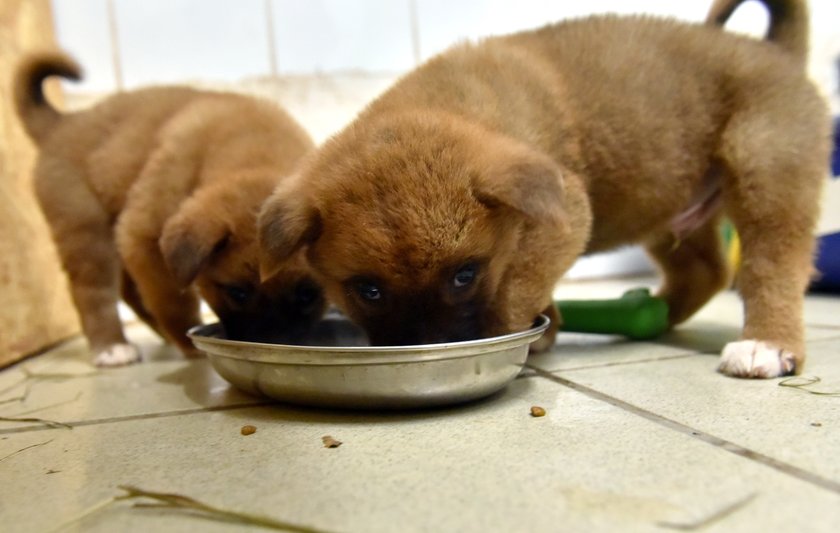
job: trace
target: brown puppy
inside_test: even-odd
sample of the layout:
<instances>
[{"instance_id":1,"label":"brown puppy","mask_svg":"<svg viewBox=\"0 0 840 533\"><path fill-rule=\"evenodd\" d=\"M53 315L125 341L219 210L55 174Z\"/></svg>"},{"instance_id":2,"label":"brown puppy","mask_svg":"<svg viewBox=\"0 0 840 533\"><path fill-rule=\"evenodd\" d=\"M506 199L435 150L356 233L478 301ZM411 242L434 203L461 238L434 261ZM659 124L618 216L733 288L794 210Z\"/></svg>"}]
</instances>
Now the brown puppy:
<instances>
[{"instance_id":1,"label":"brown puppy","mask_svg":"<svg viewBox=\"0 0 840 533\"><path fill-rule=\"evenodd\" d=\"M197 289L222 321L230 338L257 340L287 340L303 333L320 315L325 304L300 255L284 262L273 277L260 284L255 219L261 203L313 145L309 137L287 114L270 103L243 96L172 87L147 89L118 94L88 110L60 115L44 98L41 81L52 75L79 80L81 70L72 59L61 53L33 54L21 63L14 86L19 116L39 148L35 182L38 199L50 225L66 271L84 331L100 365L128 364L140 358L136 348L126 343L116 308L120 293L140 317L189 356L197 353L184 333L200 322Z\"/></svg>"},{"instance_id":2,"label":"brown puppy","mask_svg":"<svg viewBox=\"0 0 840 533\"><path fill-rule=\"evenodd\" d=\"M684 321L729 282L717 224L725 213L736 224L744 247L740 286L746 309L743 340L725 346L720 369L729 375L768 378L801 370L804 357L802 302L809 276L818 199L828 159L830 126L826 106L804 73L807 9L802 1L771 1L770 40L762 42L722 32L719 28L644 17L601 16L555 24L536 30L454 47L406 76L304 163L300 176L281 185L264 206L259 222L266 275L303 247L329 297L365 328L374 343L424 343L470 339L526 329L540 312L550 312L553 285L579 255L642 242L661 266L672 325ZM553 329L536 348L545 349L553 343Z\"/></svg>"}]
</instances>

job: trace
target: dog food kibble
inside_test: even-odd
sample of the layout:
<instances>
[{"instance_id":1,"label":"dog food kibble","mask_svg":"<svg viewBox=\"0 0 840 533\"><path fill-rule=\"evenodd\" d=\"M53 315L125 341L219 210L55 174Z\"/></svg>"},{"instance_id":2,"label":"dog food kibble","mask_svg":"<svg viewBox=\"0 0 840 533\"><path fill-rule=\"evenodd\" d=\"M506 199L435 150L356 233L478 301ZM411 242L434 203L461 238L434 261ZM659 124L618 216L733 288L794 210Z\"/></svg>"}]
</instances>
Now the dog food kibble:
<instances>
[{"instance_id":1,"label":"dog food kibble","mask_svg":"<svg viewBox=\"0 0 840 533\"><path fill-rule=\"evenodd\" d=\"M254 434L257 430L256 426L250 425L246 425L241 427L241 434L246 436L249 435Z\"/></svg>"},{"instance_id":2,"label":"dog food kibble","mask_svg":"<svg viewBox=\"0 0 840 533\"><path fill-rule=\"evenodd\" d=\"M339 447L343 442L339 441L328 435L321 437L325 448L335 448Z\"/></svg>"},{"instance_id":3,"label":"dog food kibble","mask_svg":"<svg viewBox=\"0 0 840 533\"><path fill-rule=\"evenodd\" d=\"M532 417L541 417L545 416L546 412L544 408L537 406L532 406L530 410L530 413Z\"/></svg>"}]
</instances>

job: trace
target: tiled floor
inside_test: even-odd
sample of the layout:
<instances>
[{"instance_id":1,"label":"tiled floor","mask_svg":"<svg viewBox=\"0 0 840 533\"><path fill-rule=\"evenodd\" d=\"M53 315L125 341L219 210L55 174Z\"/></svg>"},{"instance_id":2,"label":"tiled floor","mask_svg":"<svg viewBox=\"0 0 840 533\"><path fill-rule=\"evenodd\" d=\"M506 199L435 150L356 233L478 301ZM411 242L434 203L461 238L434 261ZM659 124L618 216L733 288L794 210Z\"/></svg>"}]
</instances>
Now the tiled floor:
<instances>
[{"instance_id":1,"label":"tiled floor","mask_svg":"<svg viewBox=\"0 0 840 533\"><path fill-rule=\"evenodd\" d=\"M739 300L728 292L719 296L688 324L656 342L627 342L615 337L564 334L552 353L529 359L529 366L505 391L477 403L435 410L400 413L353 413L276 405L235 391L216 375L205 361L185 362L136 325L131 337L143 346L148 362L131 367L98 371L88 364L84 343L77 340L0 373L0 418L44 418L70 426L48 427L38 422L0 421L0 531L242 531L245 526L209 520L193 512L135 507L125 500L85 513L121 493L118 484L183 494L217 506L264 515L321 531L349 532L472 531L838 531L840 519L840 396L816 395L771 381L738 381L714 373L717 349L737 336L741 313ZM810 360L805 374L823 379L812 390L840 392L840 299L812 296L806 303ZM558 297L614 297L639 280L569 284L558 289ZM532 404L546 408L547 416L535 419L528 414ZM326 434L344 442L330 450L321 441ZM257 433L244 437L239 430L245 424L257 426Z\"/></svg>"}]
</instances>

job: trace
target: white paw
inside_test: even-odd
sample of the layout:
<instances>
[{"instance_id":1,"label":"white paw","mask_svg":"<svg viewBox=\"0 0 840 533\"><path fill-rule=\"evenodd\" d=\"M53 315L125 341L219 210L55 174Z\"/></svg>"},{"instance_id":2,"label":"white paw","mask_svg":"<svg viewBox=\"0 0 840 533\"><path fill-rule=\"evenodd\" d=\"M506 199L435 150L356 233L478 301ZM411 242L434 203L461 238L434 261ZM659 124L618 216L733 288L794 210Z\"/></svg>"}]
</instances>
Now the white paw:
<instances>
[{"instance_id":1,"label":"white paw","mask_svg":"<svg viewBox=\"0 0 840 533\"><path fill-rule=\"evenodd\" d=\"M718 371L729 376L749 378L772 378L792 374L795 370L795 358L792 352L778 348L764 341L750 340L741 341L728 343L723 349Z\"/></svg>"},{"instance_id":2,"label":"white paw","mask_svg":"<svg viewBox=\"0 0 840 533\"><path fill-rule=\"evenodd\" d=\"M142 357L138 348L130 344L122 344L115 344L97 354L94 360L94 364L99 367L111 367L128 365L141 361Z\"/></svg>"}]
</instances>

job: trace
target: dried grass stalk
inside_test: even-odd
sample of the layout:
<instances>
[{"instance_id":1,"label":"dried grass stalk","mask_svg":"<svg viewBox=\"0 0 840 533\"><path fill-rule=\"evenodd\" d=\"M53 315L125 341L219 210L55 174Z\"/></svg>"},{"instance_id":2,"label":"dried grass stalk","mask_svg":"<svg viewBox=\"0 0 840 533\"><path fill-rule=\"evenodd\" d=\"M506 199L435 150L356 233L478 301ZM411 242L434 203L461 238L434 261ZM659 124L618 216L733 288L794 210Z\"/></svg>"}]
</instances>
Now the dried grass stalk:
<instances>
[{"instance_id":1,"label":"dried grass stalk","mask_svg":"<svg viewBox=\"0 0 840 533\"><path fill-rule=\"evenodd\" d=\"M822 396L840 396L840 391L825 391L811 390L809 387L821 382L821 378L814 376L794 376L784 379L778 383L779 386L793 388L801 390L810 394Z\"/></svg>"},{"instance_id":2,"label":"dried grass stalk","mask_svg":"<svg viewBox=\"0 0 840 533\"><path fill-rule=\"evenodd\" d=\"M119 501L146 499L154 502L136 502L133 507L138 508L173 509L178 510L192 511L202 518L247 526L253 526L294 533L327 533L326 531L299 525L259 515L234 511L209 505L190 497L178 494L149 491L131 485L121 485L117 487L126 493L100 502L73 519L62 524L52 531L59 531L79 522L84 519Z\"/></svg>"},{"instance_id":3,"label":"dried grass stalk","mask_svg":"<svg viewBox=\"0 0 840 533\"><path fill-rule=\"evenodd\" d=\"M51 439L44 442L34 444L23 448L9 454L1 458L0 457L0 462L1 462L26 450L33 448L42 446L47 444L53 441L55 439Z\"/></svg>"},{"instance_id":4,"label":"dried grass stalk","mask_svg":"<svg viewBox=\"0 0 840 533\"><path fill-rule=\"evenodd\" d=\"M38 418L30 417L0 417L0 421L13 422L27 422L36 423L47 426L52 428L56 428L73 429L71 425L61 422L50 420Z\"/></svg>"},{"instance_id":5,"label":"dried grass stalk","mask_svg":"<svg viewBox=\"0 0 840 533\"><path fill-rule=\"evenodd\" d=\"M320 530L258 515L233 511L209 505L187 496L171 493L154 492L127 485L122 485L118 487L127 493L114 499L118 501L122 500L144 498L155 500L158 503L136 503L135 507L151 507L193 510L209 518L245 525L252 525L276 530L300 533L324 533Z\"/></svg>"}]
</instances>

